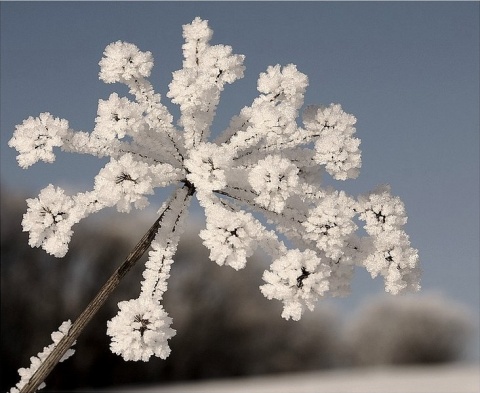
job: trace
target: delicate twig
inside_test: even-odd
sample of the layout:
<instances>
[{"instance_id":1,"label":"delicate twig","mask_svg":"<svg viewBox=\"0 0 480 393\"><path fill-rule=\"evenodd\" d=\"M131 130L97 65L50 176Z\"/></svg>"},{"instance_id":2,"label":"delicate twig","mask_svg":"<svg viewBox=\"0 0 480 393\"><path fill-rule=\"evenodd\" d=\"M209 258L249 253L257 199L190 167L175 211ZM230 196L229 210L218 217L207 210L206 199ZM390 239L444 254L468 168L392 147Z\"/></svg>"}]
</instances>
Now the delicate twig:
<instances>
[{"instance_id":1,"label":"delicate twig","mask_svg":"<svg viewBox=\"0 0 480 393\"><path fill-rule=\"evenodd\" d=\"M136 263L150 246L161 225L163 217L168 210L168 205L163 211L155 222L137 244L122 264L116 270L99 291L95 297L73 324L68 333L62 339L37 370L26 385L21 389L20 393L32 393L36 391L39 385L43 382L81 333L86 326L104 303L126 274Z\"/></svg>"}]
</instances>

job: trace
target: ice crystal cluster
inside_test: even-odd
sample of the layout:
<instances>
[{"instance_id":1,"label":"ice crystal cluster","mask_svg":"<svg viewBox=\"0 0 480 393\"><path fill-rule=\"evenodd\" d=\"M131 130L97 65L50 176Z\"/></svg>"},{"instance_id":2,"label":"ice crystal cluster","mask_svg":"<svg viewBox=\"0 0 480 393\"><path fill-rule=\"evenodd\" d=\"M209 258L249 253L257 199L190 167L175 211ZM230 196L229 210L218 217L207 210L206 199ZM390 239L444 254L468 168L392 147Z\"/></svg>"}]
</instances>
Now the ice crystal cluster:
<instances>
[{"instance_id":1,"label":"ice crystal cluster","mask_svg":"<svg viewBox=\"0 0 480 393\"><path fill-rule=\"evenodd\" d=\"M309 79L292 64L270 66L258 79L259 96L234 116L227 128L216 139L210 136L211 127L223 87L244 76L244 55L233 54L231 46L209 44L213 33L206 21L198 18L183 27L183 69L174 72L167 96L181 110L177 124L148 80L153 64L152 53L140 51L135 45L119 41L108 45L100 62L100 77L105 83L125 83L134 100L113 93L105 100L99 100L98 115L92 132L73 131L66 120L44 113L36 118L30 117L17 127L9 145L17 149L19 166L26 168L38 161L54 162L53 147L59 147L64 151L111 158L95 177L93 190L71 196L52 184L42 190L37 198L27 200L28 209L23 219L23 229L29 232L29 244L61 258L67 252L73 226L88 215L107 207L115 207L120 213L145 208L155 188L176 185L174 193L160 209L161 226L149 252L139 298L119 303L119 313L108 324L112 351L129 360L147 360L153 355L164 359L169 353L168 340L175 334L169 317L161 305L174 256L191 199L196 196L205 213L207 226L199 233L214 262L241 270L258 246L272 257L270 269L264 272L261 291L266 297L283 302L283 318L298 320L306 308L312 310L317 300L325 295L336 296L347 294L355 266L364 268L374 277L383 276L386 291L394 294L419 288L418 256L403 228L407 220L403 203L384 186L357 198L321 184L321 174L326 172L337 180L357 178L361 164L360 140L355 137L355 117L343 111L339 104L303 107L303 100ZM360 235L357 230L362 224L365 230Z\"/></svg>"}]
</instances>

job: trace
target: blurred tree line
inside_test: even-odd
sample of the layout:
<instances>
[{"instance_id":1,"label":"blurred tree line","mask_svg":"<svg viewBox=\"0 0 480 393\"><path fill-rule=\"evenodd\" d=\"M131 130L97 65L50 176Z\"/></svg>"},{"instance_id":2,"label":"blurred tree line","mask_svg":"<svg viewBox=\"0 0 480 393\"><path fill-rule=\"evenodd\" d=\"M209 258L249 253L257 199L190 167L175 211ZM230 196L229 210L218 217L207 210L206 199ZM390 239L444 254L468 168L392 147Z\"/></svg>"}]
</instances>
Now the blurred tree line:
<instances>
[{"instance_id":1,"label":"blurred tree line","mask_svg":"<svg viewBox=\"0 0 480 393\"><path fill-rule=\"evenodd\" d=\"M265 299L259 290L262 273L270 262L256 254L242 271L218 266L208 259L208 253L198 236L198 228L194 228L182 237L169 280L169 288L165 295L164 307L172 318L177 334L170 342L172 352L168 360L154 359L147 362L127 362L109 351L109 339L106 335L106 321L116 315L118 302L138 296L145 257L131 271L77 340L75 356L56 367L46 381L46 391L110 387L126 384L141 384L313 370L352 365L393 364L452 361L460 357L472 328L468 316L451 304L445 304L435 299L407 302L392 298L375 302L359 312L351 323L345 324L334 310L320 303L314 313L307 312L299 322L282 320L281 303ZM76 227L69 251L63 259L52 258L42 250L28 247L28 233L22 232L21 221L26 208L25 196L1 192L1 332L2 390L6 391L18 381L17 368L29 366L29 358L51 343L50 334L65 320L77 317L155 219L132 221L130 217L117 214L92 217Z\"/></svg>"}]
</instances>

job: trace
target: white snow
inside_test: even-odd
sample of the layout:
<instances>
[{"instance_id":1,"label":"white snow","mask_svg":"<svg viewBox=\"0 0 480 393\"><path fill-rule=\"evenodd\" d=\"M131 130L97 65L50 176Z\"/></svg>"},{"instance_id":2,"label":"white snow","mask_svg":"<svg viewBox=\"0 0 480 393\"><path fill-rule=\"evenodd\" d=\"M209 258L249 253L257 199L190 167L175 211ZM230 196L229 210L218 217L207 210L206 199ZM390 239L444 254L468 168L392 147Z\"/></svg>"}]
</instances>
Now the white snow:
<instances>
[{"instance_id":1,"label":"white snow","mask_svg":"<svg viewBox=\"0 0 480 393\"><path fill-rule=\"evenodd\" d=\"M476 364L452 364L437 366L420 366L346 369L292 374L288 375L282 374L278 375L198 382L122 389L115 389L116 392L145 393L151 392L162 393L287 393L480 393L480 367Z\"/></svg>"}]
</instances>

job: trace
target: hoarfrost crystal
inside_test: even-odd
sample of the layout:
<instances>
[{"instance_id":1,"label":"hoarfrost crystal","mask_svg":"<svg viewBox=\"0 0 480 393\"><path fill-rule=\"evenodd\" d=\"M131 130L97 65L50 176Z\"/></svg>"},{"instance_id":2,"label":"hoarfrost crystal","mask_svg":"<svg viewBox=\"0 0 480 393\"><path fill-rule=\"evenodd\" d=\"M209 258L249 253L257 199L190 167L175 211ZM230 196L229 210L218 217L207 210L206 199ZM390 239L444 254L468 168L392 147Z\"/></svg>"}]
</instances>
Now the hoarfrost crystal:
<instances>
[{"instance_id":1,"label":"hoarfrost crystal","mask_svg":"<svg viewBox=\"0 0 480 393\"><path fill-rule=\"evenodd\" d=\"M143 297L133 300L120 302L118 306L120 310L117 316L108 322L107 334L112 336L111 350L115 353L122 355L125 360L141 360L146 361L153 355L164 359L169 355L170 351L166 340L170 338L176 333L170 326L171 320L164 311L162 306L149 297Z\"/></svg>"},{"instance_id":2,"label":"hoarfrost crystal","mask_svg":"<svg viewBox=\"0 0 480 393\"><path fill-rule=\"evenodd\" d=\"M17 125L13 138L9 142L9 146L15 148L19 153L17 160L19 164L22 168L27 168L40 160L51 163L56 159L52 148L62 146L63 142L62 140L66 135L69 126L67 121L63 119L55 118L48 113L42 113L36 118L30 117L23 121L22 125Z\"/></svg>"},{"instance_id":3,"label":"hoarfrost crystal","mask_svg":"<svg viewBox=\"0 0 480 393\"><path fill-rule=\"evenodd\" d=\"M319 182L325 171L337 180L356 179L361 165L360 140L355 137L355 117L344 112L340 105L308 106L301 112L308 79L294 64L270 66L258 79L259 96L234 116L226 130L218 136L210 137L211 127L223 88L244 75L244 56L235 54L230 46L209 44L213 34L206 21L197 18L183 28L183 69L174 72L167 95L181 110L177 125L148 80L153 64L152 53L140 51L134 44L119 41L108 45L100 62L100 78L107 83L119 82L127 85L133 100L114 93L98 103L98 114L93 132L73 131L67 122L44 112L37 119L29 118L17 127L9 145L19 150L18 163L25 168L40 160L51 162L55 159L53 148L58 147L68 152L86 153L111 159L95 178L93 190L69 196L62 189L50 185L35 199L29 199L22 227L30 233L30 244L59 257L67 252L73 225L88 215L109 206L123 212L145 208L156 188L177 185L173 195L160 209L160 228L154 240L145 269L139 298L119 303L120 312L108 324L108 333L112 338L111 350L129 360L146 360L153 356L164 358L169 354L168 340L174 335L169 318L161 303L190 201L194 195L206 213L206 227L200 234L212 260L219 264L241 270L258 246L270 254L273 262L263 276L265 283L260 288L265 297L283 302L283 318L299 320L306 308L312 310L319 297L347 295L355 266L364 267L373 277L383 275L386 291L393 293L419 289L418 256L403 228L406 222L405 208L399 198L391 195L387 186L357 198L324 186ZM366 235L357 234L358 222L364 222ZM302 126L296 120L301 114Z\"/></svg>"},{"instance_id":4,"label":"hoarfrost crystal","mask_svg":"<svg viewBox=\"0 0 480 393\"><path fill-rule=\"evenodd\" d=\"M71 321L67 320L61 324L58 331L54 331L51 335L53 343L46 347L44 347L43 351L37 354L37 356L33 356L30 358L31 364L29 368L22 368L18 370L20 375L21 379L16 385L16 386L10 389L10 393L19 393L22 388L26 385L31 377L57 345L60 341L69 331L71 327ZM61 362L69 358L74 354L75 350L70 348L67 351L60 360ZM39 386L39 390L45 387L45 383L43 383Z\"/></svg>"}]
</instances>

